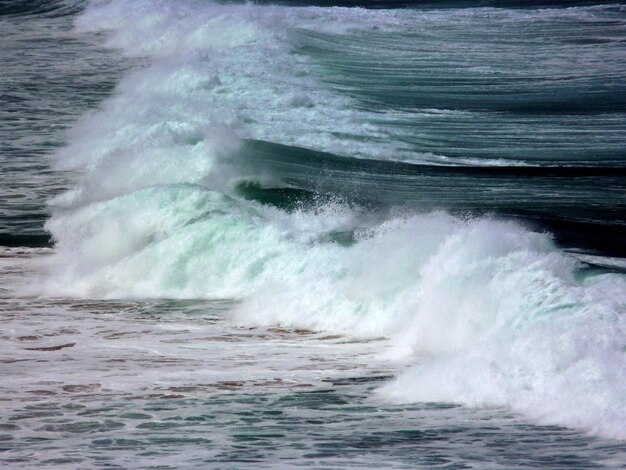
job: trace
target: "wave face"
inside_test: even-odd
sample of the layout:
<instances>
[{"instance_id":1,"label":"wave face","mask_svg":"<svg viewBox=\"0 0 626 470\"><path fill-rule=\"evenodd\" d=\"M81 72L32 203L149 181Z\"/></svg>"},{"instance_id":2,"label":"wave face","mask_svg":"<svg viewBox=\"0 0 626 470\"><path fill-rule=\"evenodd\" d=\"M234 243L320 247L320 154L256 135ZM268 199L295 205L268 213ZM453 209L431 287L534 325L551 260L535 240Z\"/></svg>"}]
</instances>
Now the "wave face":
<instances>
[{"instance_id":1,"label":"wave face","mask_svg":"<svg viewBox=\"0 0 626 470\"><path fill-rule=\"evenodd\" d=\"M486 212L491 211L542 222L565 215L574 231L585 224L606 230L612 243L623 241L624 146L626 137L622 50L626 22L623 8L614 6L547 10L466 9L445 10L380 10L219 4L210 2L115 1L91 3L76 23L81 32L107 30L107 45L146 63L123 76L114 95L72 129L69 145L57 153L59 168L80 173L74 188L53 199L54 214L46 226L56 240L56 252L49 264L50 276L36 288L42 293L90 298L181 298L234 299L233 319L249 325L273 325L339 332L359 338L386 337L391 347L388 359L403 361L398 378L378 391L386 400L447 401L479 405L505 405L543 422L576 427L608 437L626 439L625 276L617 270L587 265L561 249L550 234Z\"/></svg>"}]
</instances>

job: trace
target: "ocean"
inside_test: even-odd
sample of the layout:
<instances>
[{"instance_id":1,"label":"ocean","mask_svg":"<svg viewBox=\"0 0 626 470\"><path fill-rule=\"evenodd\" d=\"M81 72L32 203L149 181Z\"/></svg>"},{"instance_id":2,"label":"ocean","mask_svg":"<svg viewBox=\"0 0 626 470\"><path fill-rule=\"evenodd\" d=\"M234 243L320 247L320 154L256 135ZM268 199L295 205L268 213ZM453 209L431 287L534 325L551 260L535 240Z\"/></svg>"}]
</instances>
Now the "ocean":
<instances>
[{"instance_id":1,"label":"ocean","mask_svg":"<svg viewBox=\"0 0 626 470\"><path fill-rule=\"evenodd\" d=\"M534 0L369 1L53 0L4 0L0 6L0 466L6 468L269 468L589 469L626 467L626 5L622 2Z\"/></svg>"}]
</instances>

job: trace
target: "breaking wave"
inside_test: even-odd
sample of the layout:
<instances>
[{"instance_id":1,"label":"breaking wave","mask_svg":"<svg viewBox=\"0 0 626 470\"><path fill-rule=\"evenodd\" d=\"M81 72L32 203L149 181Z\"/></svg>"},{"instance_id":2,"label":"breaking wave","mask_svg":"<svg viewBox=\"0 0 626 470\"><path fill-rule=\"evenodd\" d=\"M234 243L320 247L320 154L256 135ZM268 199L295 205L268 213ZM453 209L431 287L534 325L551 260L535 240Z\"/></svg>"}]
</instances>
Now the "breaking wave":
<instances>
[{"instance_id":1,"label":"breaking wave","mask_svg":"<svg viewBox=\"0 0 626 470\"><path fill-rule=\"evenodd\" d=\"M384 399L406 401L448 401L479 405L504 405L543 422L575 427L609 437L626 439L625 299L626 279L619 271L590 266L559 248L550 234L487 212L509 193L505 214L543 204L544 215L564 209L545 195L561 190L574 209L582 196L611 204L611 195L590 193L585 178L604 178L617 192L623 183L619 161L611 167L580 162L580 154L569 165L553 164L554 169L531 169L521 153L498 160L469 153L421 152L391 127L407 117L400 108L378 112L319 77L314 51L302 47L303 37L324 33L350 44L359 30L402 30L408 26L396 11L218 4L209 2L109 2L93 2L77 21L78 30L108 30L108 44L144 64L125 75L111 98L72 129L69 145L57 153L59 168L77 171L76 187L51 201L55 213L46 225L56 241L55 255L47 262L48 276L34 289L41 293L92 298L233 298L233 319L249 325L269 324L338 332L358 338L387 337L389 360L399 360L399 377L377 391ZM575 9L566 15L588 17L604 14L602 10ZM529 12L504 12L509 21L528 21ZM435 12L426 12L423 23L447 21ZM452 22L466 14L469 22L484 10L454 13ZM428 109L418 112L430 116L458 111ZM413 204L404 204L402 194L416 196ZM482 192L476 193L472 185L482 180ZM620 224L607 216L606 224Z\"/></svg>"}]
</instances>

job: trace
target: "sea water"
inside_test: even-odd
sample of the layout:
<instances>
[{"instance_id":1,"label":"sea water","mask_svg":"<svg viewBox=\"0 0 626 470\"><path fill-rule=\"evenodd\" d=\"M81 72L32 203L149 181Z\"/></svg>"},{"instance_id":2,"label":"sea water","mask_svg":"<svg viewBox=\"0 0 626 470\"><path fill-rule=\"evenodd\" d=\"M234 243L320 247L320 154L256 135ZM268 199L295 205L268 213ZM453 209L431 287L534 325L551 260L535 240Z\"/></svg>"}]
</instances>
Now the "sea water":
<instances>
[{"instance_id":1,"label":"sea water","mask_svg":"<svg viewBox=\"0 0 626 470\"><path fill-rule=\"evenodd\" d=\"M0 130L1 356L0 462L10 468L293 468L596 468L622 468L626 463L626 281L625 270L626 149L626 10L618 3L580 2L294 2L112 1L7 2L0 8L1 56Z\"/></svg>"}]
</instances>

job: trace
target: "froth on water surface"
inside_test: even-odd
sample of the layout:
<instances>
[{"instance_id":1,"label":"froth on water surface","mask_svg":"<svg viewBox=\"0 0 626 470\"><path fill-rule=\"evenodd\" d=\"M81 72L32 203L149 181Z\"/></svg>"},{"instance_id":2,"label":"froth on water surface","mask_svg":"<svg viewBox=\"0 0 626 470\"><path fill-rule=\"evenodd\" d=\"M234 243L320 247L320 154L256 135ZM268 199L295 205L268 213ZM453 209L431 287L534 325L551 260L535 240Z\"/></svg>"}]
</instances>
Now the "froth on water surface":
<instances>
[{"instance_id":1,"label":"froth on water surface","mask_svg":"<svg viewBox=\"0 0 626 470\"><path fill-rule=\"evenodd\" d=\"M5 288L0 298L1 356L3 375L0 391L3 413L0 422L0 462L12 468L55 467L169 468L215 466L261 468L373 468L482 468L486 461L491 468L509 468L513 460L518 468L620 468L626 456L624 443L593 438L565 428L532 424L506 407L466 407L444 402L394 404L380 394L406 362L390 362L383 353L394 349L389 339L354 341L348 336L298 329L240 325L228 319L234 300L111 300L15 297ZM11 250L2 262L2 278L16 284L28 279L32 261L48 255L46 250ZM416 358L420 362L432 359L426 356Z\"/></svg>"},{"instance_id":2,"label":"froth on water surface","mask_svg":"<svg viewBox=\"0 0 626 470\"><path fill-rule=\"evenodd\" d=\"M559 427L534 425L502 408L467 408L445 403L391 404L376 397L374 391L390 380L393 372L379 354L390 345L384 340L356 343L340 336L304 330L236 326L226 320L231 301L146 300L141 301L8 298L4 293L0 301L2 383L0 388L3 413L0 422L0 463L12 468L83 468L87 467L136 468L156 465L162 468L215 466L262 468L358 468L481 468L488 461L491 468L508 468L513 460L518 468L566 468L619 467L626 457L625 445L596 439ZM24 257L3 270L8 277L22 276Z\"/></svg>"}]
</instances>

